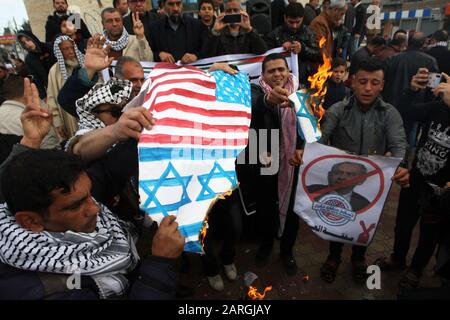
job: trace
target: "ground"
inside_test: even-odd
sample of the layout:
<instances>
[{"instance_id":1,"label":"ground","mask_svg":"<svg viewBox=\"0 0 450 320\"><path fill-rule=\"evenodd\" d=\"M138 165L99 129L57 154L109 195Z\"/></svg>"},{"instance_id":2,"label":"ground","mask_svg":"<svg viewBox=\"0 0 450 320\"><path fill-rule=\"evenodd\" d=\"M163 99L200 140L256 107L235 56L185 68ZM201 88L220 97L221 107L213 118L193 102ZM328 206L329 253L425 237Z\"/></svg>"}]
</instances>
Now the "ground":
<instances>
[{"instance_id":1,"label":"ground","mask_svg":"<svg viewBox=\"0 0 450 320\"><path fill-rule=\"evenodd\" d=\"M245 273L251 271L259 277L257 284L260 290L267 286L272 286L272 290L266 294L266 299L273 300L279 299L288 300L304 299L311 300L321 299L382 300L396 299L398 292L398 282L402 275L402 272L381 272L381 290L370 290L364 285L358 285L352 281L350 258L351 253L350 246L346 245L344 249L342 262L339 268L335 283L327 284L320 279L319 272L321 264L325 261L328 253L328 242L317 237L307 226L304 222L300 221L300 227L294 251L299 270L296 276L287 276L283 269L279 258L278 241L274 248L270 263L264 268L256 268L253 260L257 247L256 242L248 239L243 240L238 244L235 264L239 275L237 281L229 282L222 271L225 287L224 291L217 292L210 288L206 279L203 275L199 256L189 254L190 272L181 275L181 282L186 285L195 288L195 295L188 298L202 300L209 299L232 300L241 299L245 297L247 291L244 286L243 279ZM371 265L379 256L388 256L393 248L395 219L400 188L394 185L390 193L375 236L367 251L366 260ZM425 272L420 285L429 286L436 286L439 282L432 272L432 261ZM414 234L408 259L410 262L418 237L418 228L416 228Z\"/></svg>"}]
</instances>

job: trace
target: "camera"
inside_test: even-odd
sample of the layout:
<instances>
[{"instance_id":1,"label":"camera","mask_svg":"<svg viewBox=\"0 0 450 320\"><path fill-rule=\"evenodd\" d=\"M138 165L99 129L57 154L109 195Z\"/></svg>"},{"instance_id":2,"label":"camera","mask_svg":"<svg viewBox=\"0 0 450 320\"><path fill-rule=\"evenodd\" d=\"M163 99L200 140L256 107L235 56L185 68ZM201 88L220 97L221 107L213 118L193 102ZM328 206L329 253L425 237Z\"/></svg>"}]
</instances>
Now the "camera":
<instances>
[{"instance_id":1,"label":"camera","mask_svg":"<svg viewBox=\"0 0 450 320\"><path fill-rule=\"evenodd\" d=\"M222 21L227 24L231 24L240 23L242 19L242 18L241 14L228 14L224 16Z\"/></svg>"}]
</instances>

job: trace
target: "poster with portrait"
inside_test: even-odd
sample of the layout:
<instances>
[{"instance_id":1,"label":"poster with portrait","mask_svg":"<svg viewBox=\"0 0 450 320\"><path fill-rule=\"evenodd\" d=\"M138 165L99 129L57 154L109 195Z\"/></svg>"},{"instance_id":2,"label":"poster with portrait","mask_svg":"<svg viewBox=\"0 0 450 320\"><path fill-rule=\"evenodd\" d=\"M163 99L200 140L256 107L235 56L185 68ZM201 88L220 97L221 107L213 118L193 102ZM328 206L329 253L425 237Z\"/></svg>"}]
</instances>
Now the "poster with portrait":
<instances>
[{"instance_id":1,"label":"poster with portrait","mask_svg":"<svg viewBox=\"0 0 450 320\"><path fill-rule=\"evenodd\" d=\"M402 159L397 158L378 156L360 156L349 154L341 150L315 142L306 145L304 150L303 163L300 169L295 201L294 211L305 221L315 234L326 240L366 246L370 244L376 230L388 194L392 183L391 179Z\"/></svg>"}]
</instances>

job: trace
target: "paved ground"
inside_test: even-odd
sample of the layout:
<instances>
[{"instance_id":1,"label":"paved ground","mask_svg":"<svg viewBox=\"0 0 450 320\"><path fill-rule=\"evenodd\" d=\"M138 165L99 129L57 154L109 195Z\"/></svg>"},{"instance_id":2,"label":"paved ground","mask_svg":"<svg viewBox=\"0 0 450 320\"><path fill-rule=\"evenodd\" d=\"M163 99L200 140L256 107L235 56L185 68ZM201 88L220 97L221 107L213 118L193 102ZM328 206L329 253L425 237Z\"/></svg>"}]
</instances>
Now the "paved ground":
<instances>
[{"instance_id":1,"label":"paved ground","mask_svg":"<svg viewBox=\"0 0 450 320\"><path fill-rule=\"evenodd\" d=\"M282 299L286 300L297 299L396 299L398 291L397 285L402 273L382 273L382 280L381 290L368 290L365 286L357 285L352 281L350 258L351 251L349 246L345 246L343 257L335 282L331 284L327 284L320 279L319 272L320 267L327 257L328 249L328 243L314 235L302 220L294 253L300 270L296 276L290 277L285 274L278 256L278 244L277 242L269 265L261 269L255 267L253 260L257 247L255 242L247 240L240 241L237 250L236 265L239 276L238 280L231 282L222 274L225 284L225 291L217 292L210 288L206 279L203 275L199 256L189 255L190 267L190 273L182 275L181 282L195 288L195 294L188 299L242 299L246 292L244 288L243 279L245 272L250 271L256 274L259 278L257 283L260 289L270 285L274 288L267 294L266 299ZM389 255L392 249L394 234L395 218L399 188L395 185L391 191L375 237L367 252L367 262L371 263L377 258L384 255ZM430 263L420 284L428 286L434 286L438 279L433 277ZM416 227L412 244L412 249L416 246L418 231ZM410 259L414 250L410 250Z\"/></svg>"}]
</instances>

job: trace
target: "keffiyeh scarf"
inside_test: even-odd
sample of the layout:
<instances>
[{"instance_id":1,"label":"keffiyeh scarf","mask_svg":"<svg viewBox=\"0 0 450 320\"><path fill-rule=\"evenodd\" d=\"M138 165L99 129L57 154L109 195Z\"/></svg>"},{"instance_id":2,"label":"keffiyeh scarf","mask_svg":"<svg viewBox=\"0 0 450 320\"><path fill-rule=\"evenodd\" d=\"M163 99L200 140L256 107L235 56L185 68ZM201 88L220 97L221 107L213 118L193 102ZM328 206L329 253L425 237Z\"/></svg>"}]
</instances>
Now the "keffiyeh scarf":
<instances>
[{"instance_id":1,"label":"keffiyeh scarf","mask_svg":"<svg viewBox=\"0 0 450 320\"><path fill-rule=\"evenodd\" d=\"M68 36L64 35L63 35L56 38L54 43L53 50L62 74L64 82L65 81L66 81L68 77L67 71L66 64L63 54L60 48L60 44L65 41L70 41L73 43L75 52L78 62L81 67L83 67L84 63L84 56L79 50L73 39Z\"/></svg>"},{"instance_id":2,"label":"keffiyeh scarf","mask_svg":"<svg viewBox=\"0 0 450 320\"><path fill-rule=\"evenodd\" d=\"M281 231L283 229L293 185L294 171L294 167L289 164L289 160L293 155L296 149L297 129L297 119L295 109L291 107L281 107L278 105L281 133L280 156L280 165L278 175L278 195L279 203L280 225ZM291 73L284 88L291 94L298 90L299 83L296 77ZM258 81L261 88L266 95L273 89L263 80L262 75Z\"/></svg>"},{"instance_id":3,"label":"keffiyeh scarf","mask_svg":"<svg viewBox=\"0 0 450 320\"><path fill-rule=\"evenodd\" d=\"M436 47L446 47L447 49L448 45L447 41L440 41L442 42L437 42L433 44L428 45L428 47L426 48L430 49Z\"/></svg>"},{"instance_id":4,"label":"keffiyeh scarf","mask_svg":"<svg viewBox=\"0 0 450 320\"><path fill-rule=\"evenodd\" d=\"M99 105L104 104L124 105L128 100L130 96L132 88L132 83L127 80L122 80L114 78L105 83L96 85L82 98L76 101L76 108L79 119L79 129L76 134L76 136L80 136L92 130L97 129L104 128L105 124L99 119L96 116L92 111Z\"/></svg>"},{"instance_id":5,"label":"keffiyeh scarf","mask_svg":"<svg viewBox=\"0 0 450 320\"><path fill-rule=\"evenodd\" d=\"M105 45L111 45L112 50L116 51L120 51L126 48L127 44L128 46L129 35L124 26L123 31L121 37L116 41L110 41L108 37L106 31L104 31L104 35L106 39Z\"/></svg>"},{"instance_id":6,"label":"keffiyeh scarf","mask_svg":"<svg viewBox=\"0 0 450 320\"><path fill-rule=\"evenodd\" d=\"M96 231L92 233L79 233L70 231L64 232L31 232L20 227L5 204L0 204L0 262L22 270L71 275L77 273L83 276L89 276L96 282L101 299L120 297L125 293L129 286L129 282L125 275L130 272L136 267L139 257L136 250L135 243L137 239L137 234L131 224L118 219L104 206L98 203L100 210L97 219Z\"/></svg>"}]
</instances>

